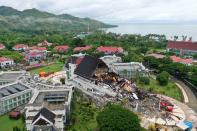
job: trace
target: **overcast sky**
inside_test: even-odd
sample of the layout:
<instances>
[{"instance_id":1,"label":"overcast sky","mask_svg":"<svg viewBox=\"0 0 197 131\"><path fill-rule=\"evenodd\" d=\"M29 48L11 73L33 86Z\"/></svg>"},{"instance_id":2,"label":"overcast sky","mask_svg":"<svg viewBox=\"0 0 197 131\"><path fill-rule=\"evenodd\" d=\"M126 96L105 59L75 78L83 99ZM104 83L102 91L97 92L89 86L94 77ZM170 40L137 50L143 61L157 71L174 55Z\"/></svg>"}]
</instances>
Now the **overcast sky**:
<instances>
[{"instance_id":1,"label":"overcast sky","mask_svg":"<svg viewBox=\"0 0 197 131\"><path fill-rule=\"evenodd\" d=\"M175 22L180 22L197 21L197 0L0 0L0 5L10 6L19 10L34 8L44 11L53 12L51 13L59 14L66 13L81 17L88 17L103 21L103 22L114 23L121 23L138 22L151 21L164 22L168 21Z\"/></svg>"}]
</instances>

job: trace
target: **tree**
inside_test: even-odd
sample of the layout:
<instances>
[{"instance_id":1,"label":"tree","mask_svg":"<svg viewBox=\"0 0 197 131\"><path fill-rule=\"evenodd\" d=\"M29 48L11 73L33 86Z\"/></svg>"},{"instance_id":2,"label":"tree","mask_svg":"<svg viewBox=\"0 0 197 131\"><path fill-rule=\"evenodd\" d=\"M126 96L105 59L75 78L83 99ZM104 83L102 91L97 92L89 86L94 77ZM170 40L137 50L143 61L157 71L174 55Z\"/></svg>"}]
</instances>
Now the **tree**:
<instances>
[{"instance_id":1,"label":"tree","mask_svg":"<svg viewBox=\"0 0 197 131\"><path fill-rule=\"evenodd\" d=\"M146 47L141 47L137 49L136 52L137 53L141 53L146 54L149 49Z\"/></svg>"},{"instance_id":2,"label":"tree","mask_svg":"<svg viewBox=\"0 0 197 131\"><path fill-rule=\"evenodd\" d=\"M14 128L13 126L13 131L21 131L19 127L15 126Z\"/></svg>"},{"instance_id":3,"label":"tree","mask_svg":"<svg viewBox=\"0 0 197 131\"><path fill-rule=\"evenodd\" d=\"M22 55L19 53L15 51L2 50L1 52L0 50L0 57L5 57L13 59L14 61L18 63L23 61L23 55Z\"/></svg>"},{"instance_id":4,"label":"tree","mask_svg":"<svg viewBox=\"0 0 197 131\"><path fill-rule=\"evenodd\" d=\"M132 52L128 52L128 55L123 56L122 60L123 58L123 62L129 62L133 61L138 62L142 62L143 61L143 57L140 55Z\"/></svg>"},{"instance_id":5,"label":"tree","mask_svg":"<svg viewBox=\"0 0 197 131\"><path fill-rule=\"evenodd\" d=\"M193 55L193 58L197 59L197 53Z\"/></svg>"},{"instance_id":6,"label":"tree","mask_svg":"<svg viewBox=\"0 0 197 131\"><path fill-rule=\"evenodd\" d=\"M84 43L82 39L78 38L74 38L72 42L73 47L82 46L83 46Z\"/></svg>"},{"instance_id":7,"label":"tree","mask_svg":"<svg viewBox=\"0 0 197 131\"><path fill-rule=\"evenodd\" d=\"M108 105L102 110L104 111L99 112L97 118L96 118L100 131L140 131L141 129L140 125L140 121L137 115L125 108L124 108L119 105Z\"/></svg>"},{"instance_id":8,"label":"tree","mask_svg":"<svg viewBox=\"0 0 197 131\"><path fill-rule=\"evenodd\" d=\"M150 83L150 79L147 77L140 77L139 79L139 83L142 84L149 85Z\"/></svg>"},{"instance_id":9,"label":"tree","mask_svg":"<svg viewBox=\"0 0 197 131\"><path fill-rule=\"evenodd\" d=\"M157 75L157 78L156 78L159 83L159 84L164 86L168 84L169 77L169 73L165 71L164 71Z\"/></svg>"}]
</instances>

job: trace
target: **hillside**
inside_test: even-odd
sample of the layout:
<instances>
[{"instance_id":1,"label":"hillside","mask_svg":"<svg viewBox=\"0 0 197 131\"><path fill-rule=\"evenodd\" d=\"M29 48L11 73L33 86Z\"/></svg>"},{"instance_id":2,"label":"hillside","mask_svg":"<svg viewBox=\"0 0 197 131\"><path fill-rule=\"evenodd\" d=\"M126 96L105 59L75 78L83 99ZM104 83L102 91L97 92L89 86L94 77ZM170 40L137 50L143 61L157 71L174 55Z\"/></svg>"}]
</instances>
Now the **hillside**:
<instances>
[{"instance_id":1,"label":"hillside","mask_svg":"<svg viewBox=\"0 0 197 131\"><path fill-rule=\"evenodd\" d=\"M24 32L28 33L29 32L41 32L39 31L48 32L70 32L70 31L74 32L83 31L87 31L89 25L90 30L101 28L106 28L113 27L113 25L106 24L99 21L88 18L83 18L75 17L71 15L67 14L56 15L51 13L40 11L36 9L28 9L23 11L19 11L10 7L2 6L0 6L0 26L1 30L9 31Z\"/></svg>"}]
</instances>

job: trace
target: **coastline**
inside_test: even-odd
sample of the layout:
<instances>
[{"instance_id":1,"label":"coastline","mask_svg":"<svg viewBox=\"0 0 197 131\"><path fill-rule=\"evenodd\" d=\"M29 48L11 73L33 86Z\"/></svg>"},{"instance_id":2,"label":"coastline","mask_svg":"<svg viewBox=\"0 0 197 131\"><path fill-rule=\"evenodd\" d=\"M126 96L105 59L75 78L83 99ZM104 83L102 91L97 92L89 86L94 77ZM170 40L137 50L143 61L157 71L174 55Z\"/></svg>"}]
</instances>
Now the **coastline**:
<instances>
[{"instance_id":1,"label":"coastline","mask_svg":"<svg viewBox=\"0 0 197 131\"><path fill-rule=\"evenodd\" d=\"M106 32L111 32L121 34L142 34L140 35L156 34L165 35L168 40L171 40L175 37L173 36L178 36L178 40L182 40L182 35L187 36L187 39L189 39L189 37L192 37L192 41L197 41L197 24L166 24L168 23L163 24L159 23L156 24L152 23L144 24L146 23L134 23L130 24L121 24L116 27L109 28L105 28Z\"/></svg>"}]
</instances>

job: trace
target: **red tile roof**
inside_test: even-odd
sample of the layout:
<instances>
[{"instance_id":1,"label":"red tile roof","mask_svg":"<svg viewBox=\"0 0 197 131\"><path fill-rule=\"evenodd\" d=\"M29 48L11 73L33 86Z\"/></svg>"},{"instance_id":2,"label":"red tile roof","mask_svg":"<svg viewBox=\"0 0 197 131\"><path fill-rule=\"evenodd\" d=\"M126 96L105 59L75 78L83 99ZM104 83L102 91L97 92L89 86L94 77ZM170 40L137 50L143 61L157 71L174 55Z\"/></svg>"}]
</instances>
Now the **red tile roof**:
<instances>
[{"instance_id":1,"label":"red tile roof","mask_svg":"<svg viewBox=\"0 0 197 131\"><path fill-rule=\"evenodd\" d=\"M29 50L34 50L43 51L47 51L47 48L46 47L42 47L34 46L29 48L31 49Z\"/></svg>"},{"instance_id":2,"label":"red tile roof","mask_svg":"<svg viewBox=\"0 0 197 131\"><path fill-rule=\"evenodd\" d=\"M28 48L28 45L22 44L18 44L14 46L15 49L26 48Z\"/></svg>"},{"instance_id":3,"label":"red tile roof","mask_svg":"<svg viewBox=\"0 0 197 131\"><path fill-rule=\"evenodd\" d=\"M30 60L29 59L41 56L45 55L44 54L43 52L30 52L27 54L26 55L24 59L26 60Z\"/></svg>"},{"instance_id":4,"label":"red tile roof","mask_svg":"<svg viewBox=\"0 0 197 131\"><path fill-rule=\"evenodd\" d=\"M188 64L192 64L193 63L193 59L189 58L190 59L182 59L182 62L180 63Z\"/></svg>"},{"instance_id":5,"label":"red tile roof","mask_svg":"<svg viewBox=\"0 0 197 131\"><path fill-rule=\"evenodd\" d=\"M76 47L72 50L75 52L87 51L88 50L92 48L92 46L88 45L81 47Z\"/></svg>"},{"instance_id":6,"label":"red tile roof","mask_svg":"<svg viewBox=\"0 0 197 131\"><path fill-rule=\"evenodd\" d=\"M183 59L174 55L175 56L170 56L170 58L173 62L177 62L185 64L192 64L193 63L193 59L189 58L190 59Z\"/></svg>"},{"instance_id":7,"label":"red tile roof","mask_svg":"<svg viewBox=\"0 0 197 131\"><path fill-rule=\"evenodd\" d=\"M12 59L4 57L0 57L0 62L11 61L12 61Z\"/></svg>"},{"instance_id":8,"label":"red tile roof","mask_svg":"<svg viewBox=\"0 0 197 131\"><path fill-rule=\"evenodd\" d=\"M54 49L59 52L66 51L70 48L69 47L68 45L58 45L60 46L56 46Z\"/></svg>"},{"instance_id":9,"label":"red tile roof","mask_svg":"<svg viewBox=\"0 0 197 131\"><path fill-rule=\"evenodd\" d=\"M197 52L197 42L183 41L169 41L167 47L167 48L180 49L192 50L196 50Z\"/></svg>"},{"instance_id":10,"label":"red tile roof","mask_svg":"<svg viewBox=\"0 0 197 131\"><path fill-rule=\"evenodd\" d=\"M174 55L175 56L170 56L170 59L174 62L181 62L182 59L181 58Z\"/></svg>"},{"instance_id":11,"label":"red tile roof","mask_svg":"<svg viewBox=\"0 0 197 131\"><path fill-rule=\"evenodd\" d=\"M13 111L9 113L9 116L13 118L16 118L20 116L20 112L18 111Z\"/></svg>"},{"instance_id":12,"label":"red tile roof","mask_svg":"<svg viewBox=\"0 0 197 131\"><path fill-rule=\"evenodd\" d=\"M123 53L123 48L121 47L115 47L109 46L107 47L101 46L97 48L97 51L105 53Z\"/></svg>"},{"instance_id":13,"label":"red tile roof","mask_svg":"<svg viewBox=\"0 0 197 131\"><path fill-rule=\"evenodd\" d=\"M41 52L31 52L27 54L26 57L34 57L42 55L45 55Z\"/></svg>"},{"instance_id":14,"label":"red tile roof","mask_svg":"<svg viewBox=\"0 0 197 131\"><path fill-rule=\"evenodd\" d=\"M0 45L0 49L4 49L5 47L1 42Z\"/></svg>"}]
</instances>

